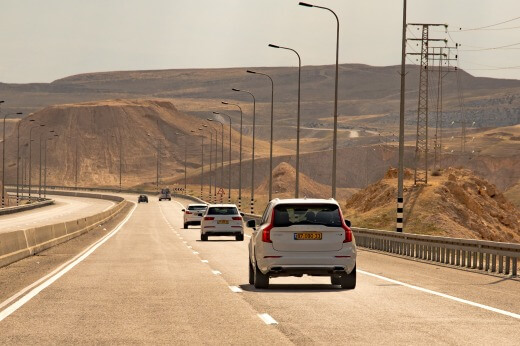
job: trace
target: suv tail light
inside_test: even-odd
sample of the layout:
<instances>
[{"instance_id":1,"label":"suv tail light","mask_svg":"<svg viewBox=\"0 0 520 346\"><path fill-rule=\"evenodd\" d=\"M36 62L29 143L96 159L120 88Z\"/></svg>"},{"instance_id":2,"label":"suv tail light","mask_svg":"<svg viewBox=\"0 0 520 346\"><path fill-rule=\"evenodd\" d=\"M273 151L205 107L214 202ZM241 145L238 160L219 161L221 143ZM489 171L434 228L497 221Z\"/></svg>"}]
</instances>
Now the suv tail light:
<instances>
[{"instance_id":1,"label":"suv tail light","mask_svg":"<svg viewBox=\"0 0 520 346\"><path fill-rule=\"evenodd\" d=\"M345 231L345 237L343 241L343 243L347 243L352 242L352 230L346 225L342 212L340 208L338 208L341 221L343 230Z\"/></svg>"},{"instance_id":2,"label":"suv tail light","mask_svg":"<svg viewBox=\"0 0 520 346\"><path fill-rule=\"evenodd\" d=\"M275 212L273 207L271 218L271 220L270 224L265 227L262 231L262 240L263 242L272 243L271 239L270 238L270 232L271 230L274 226L274 220Z\"/></svg>"},{"instance_id":3,"label":"suv tail light","mask_svg":"<svg viewBox=\"0 0 520 346\"><path fill-rule=\"evenodd\" d=\"M186 210L185 213L186 214L192 214L190 211Z\"/></svg>"},{"instance_id":4,"label":"suv tail light","mask_svg":"<svg viewBox=\"0 0 520 346\"><path fill-rule=\"evenodd\" d=\"M214 217L211 217L208 216L204 217L204 220L208 220L209 221L214 220Z\"/></svg>"},{"instance_id":5,"label":"suv tail light","mask_svg":"<svg viewBox=\"0 0 520 346\"><path fill-rule=\"evenodd\" d=\"M236 221L242 220L242 217L238 216L234 217L232 217L232 220L238 220Z\"/></svg>"}]
</instances>

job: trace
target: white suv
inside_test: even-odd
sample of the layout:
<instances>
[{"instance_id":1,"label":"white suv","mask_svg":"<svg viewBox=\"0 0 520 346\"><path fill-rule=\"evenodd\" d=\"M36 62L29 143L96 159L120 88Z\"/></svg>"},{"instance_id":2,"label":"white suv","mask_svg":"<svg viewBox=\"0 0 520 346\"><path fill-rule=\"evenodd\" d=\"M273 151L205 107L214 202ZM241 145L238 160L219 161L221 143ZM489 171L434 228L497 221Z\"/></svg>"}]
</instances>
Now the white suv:
<instances>
[{"instance_id":1,"label":"white suv","mask_svg":"<svg viewBox=\"0 0 520 346\"><path fill-rule=\"evenodd\" d=\"M212 204L214 205L209 205L201 222L201 241L207 241L209 236L235 236L236 241L243 241L244 235L243 219L242 218L243 214L239 213L237 206L233 204Z\"/></svg>"},{"instance_id":2,"label":"white suv","mask_svg":"<svg viewBox=\"0 0 520 346\"><path fill-rule=\"evenodd\" d=\"M258 226L254 220L247 221L247 226L254 229L249 245L249 283L258 288L268 288L270 277L311 275L316 276L330 276L332 285L339 285L343 288L353 289L356 285L356 247L349 220L344 220L339 204L333 199L274 199L268 205Z\"/></svg>"},{"instance_id":3,"label":"white suv","mask_svg":"<svg viewBox=\"0 0 520 346\"><path fill-rule=\"evenodd\" d=\"M181 210L184 212L183 221L184 229L187 229L189 225L200 225L201 223L202 218L206 211L207 205L205 204L189 204L187 208Z\"/></svg>"}]
</instances>

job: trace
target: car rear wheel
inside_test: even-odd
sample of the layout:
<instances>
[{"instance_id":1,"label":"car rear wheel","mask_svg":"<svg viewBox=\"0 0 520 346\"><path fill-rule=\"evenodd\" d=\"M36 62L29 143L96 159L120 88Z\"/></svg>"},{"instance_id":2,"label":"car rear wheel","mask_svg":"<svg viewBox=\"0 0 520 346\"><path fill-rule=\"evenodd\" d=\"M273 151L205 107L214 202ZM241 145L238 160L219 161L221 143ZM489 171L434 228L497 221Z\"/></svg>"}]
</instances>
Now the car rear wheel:
<instances>
[{"instance_id":1,"label":"car rear wheel","mask_svg":"<svg viewBox=\"0 0 520 346\"><path fill-rule=\"evenodd\" d=\"M254 285L254 275L253 264L252 266L251 261L249 261L249 284Z\"/></svg>"},{"instance_id":2,"label":"car rear wheel","mask_svg":"<svg viewBox=\"0 0 520 346\"><path fill-rule=\"evenodd\" d=\"M334 275L332 276L331 277L331 284L334 285L341 285L341 279L339 275Z\"/></svg>"},{"instance_id":3,"label":"car rear wheel","mask_svg":"<svg viewBox=\"0 0 520 346\"><path fill-rule=\"evenodd\" d=\"M353 271L349 274L342 275L340 278L341 284L341 288L346 289L354 289L356 286L356 267L354 267Z\"/></svg>"},{"instance_id":4,"label":"car rear wheel","mask_svg":"<svg viewBox=\"0 0 520 346\"><path fill-rule=\"evenodd\" d=\"M243 241L244 239L244 235L242 234L238 235L236 235L236 241Z\"/></svg>"},{"instance_id":5,"label":"car rear wheel","mask_svg":"<svg viewBox=\"0 0 520 346\"><path fill-rule=\"evenodd\" d=\"M206 234L201 234L201 241L208 241L208 235Z\"/></svg>"},{"instance_id":6,"label":"car rear wheel","mask_svg":"<svg viewBox=\"0 0 520 346\"><path fill-rule=\"evenodd\" d=\"M186 223L184 223L183 228L186 229L188 228L188 224Z\"/></svg>"},{"instance_id":7,"label":"car rear wheel","mask_svg":"<svg viewBox=\"0 0 520 346\"><path fill-rule=\"evenodd\" d=\"M267 289L269 285L269 276L262 273L259 269L257 265L255 265L254 278L254 287L260 289Z\"/></svg>"}]
</instances>

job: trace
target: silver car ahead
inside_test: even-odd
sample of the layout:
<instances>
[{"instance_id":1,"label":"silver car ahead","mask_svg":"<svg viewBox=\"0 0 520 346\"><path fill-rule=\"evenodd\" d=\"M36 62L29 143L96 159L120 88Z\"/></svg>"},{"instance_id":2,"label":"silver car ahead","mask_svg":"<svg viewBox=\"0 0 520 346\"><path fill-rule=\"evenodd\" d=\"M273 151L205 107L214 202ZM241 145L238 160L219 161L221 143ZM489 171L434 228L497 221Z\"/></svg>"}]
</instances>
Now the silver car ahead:
<instances>
[{"instance_id":1,"label":"silver car ahead","mask_svg":"<svg viewBox=\"0 0 520 346\"><path fill-rule=\"evenodd\" d=\"M248 221L247 226L254 229L249 245L249 283L258 288L268 288L270 277L313 275L314 276L330 276L332 285L339 285L343 288L353 289L356 285L356 245L348 220L344 220L339 204L333 199L274 199L268 205L258 226L254 220Z\"/></svg>"}]
</instances>

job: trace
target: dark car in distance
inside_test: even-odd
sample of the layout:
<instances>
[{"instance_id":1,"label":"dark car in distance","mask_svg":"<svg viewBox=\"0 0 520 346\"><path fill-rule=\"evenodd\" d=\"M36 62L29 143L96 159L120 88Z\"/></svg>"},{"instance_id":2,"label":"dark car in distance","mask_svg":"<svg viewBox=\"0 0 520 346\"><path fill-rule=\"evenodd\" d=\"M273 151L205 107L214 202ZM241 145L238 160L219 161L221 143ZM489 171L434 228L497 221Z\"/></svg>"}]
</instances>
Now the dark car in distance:
<instances>
[{"instance_id":1,"label":"dark car in distance","mask_svg":"<svg viewBox=\"0 0 520 346\"><path fill-rule=\"evenodd\" d=\"M142 203L148 203L148 199L147 195L145 195L141 194L143 195L139 195L138 199L138 203L144 202Z\"/></svg>"}]
</instances>

